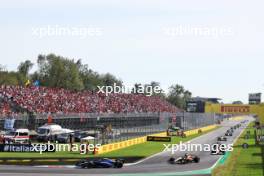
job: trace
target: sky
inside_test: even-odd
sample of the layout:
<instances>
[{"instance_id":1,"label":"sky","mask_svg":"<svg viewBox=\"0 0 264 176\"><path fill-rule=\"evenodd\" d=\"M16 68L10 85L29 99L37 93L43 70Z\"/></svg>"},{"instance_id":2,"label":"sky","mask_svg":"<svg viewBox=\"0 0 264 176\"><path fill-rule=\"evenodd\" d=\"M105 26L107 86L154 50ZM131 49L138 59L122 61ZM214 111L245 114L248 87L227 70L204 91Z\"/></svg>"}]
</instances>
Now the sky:
<instances>
[{"instance_id":1,"label":"sky","mask_svg":"<svg viewBox=\"0 0 264 176\"><path fill-rule=\"evenodd\" d=\"M264 2L260 0L224 0L220 1L210 0L189 0L185 1L173 0L92 0L7 0L0 0L0 42L1 64L10 70L16 70L19 63L27 59L35 63L38 55L53 53L70 58L80 59L91 68L101 73L111 73L122 79L125 85L131 85L137 82L146 83L153 81L159 82L166 91L171 84L180 84L192 92L193 96L212 97L220 97L227 103L240 99L246 103L248 98L248 93L263 92L264 86L263 72L264 60L264 32L264 13L263 8Z\"/></svg>"}]
</instances>

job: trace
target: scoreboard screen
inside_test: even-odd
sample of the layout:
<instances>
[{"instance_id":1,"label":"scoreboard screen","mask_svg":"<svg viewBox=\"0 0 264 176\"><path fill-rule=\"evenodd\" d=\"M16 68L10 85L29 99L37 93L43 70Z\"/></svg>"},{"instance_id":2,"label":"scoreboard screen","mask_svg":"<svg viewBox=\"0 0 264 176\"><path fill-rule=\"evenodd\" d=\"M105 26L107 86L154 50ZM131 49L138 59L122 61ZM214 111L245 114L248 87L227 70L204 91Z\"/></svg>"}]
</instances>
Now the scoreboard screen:
<instances>
[{"instance_id":1,"label":"scoreboard screen","mask_svg":"<svg viewBox=\"0 0 264 176\"><path fill-rule=\"evenodd\" d=\"M186 111L189 112L205 112L205 102L201 101L187 101L186 104Z\"/></svg>"},{"instance_id":2,"label":"scoreboard screen","mask_svg":"<svg viewBox=\"0 0 264 176\"><path fill-rule=\"evenodd\" d=\"M261 102L261 93L253 93L249 94L249 104L260 104Z\"/></svg>"}]
</instances>

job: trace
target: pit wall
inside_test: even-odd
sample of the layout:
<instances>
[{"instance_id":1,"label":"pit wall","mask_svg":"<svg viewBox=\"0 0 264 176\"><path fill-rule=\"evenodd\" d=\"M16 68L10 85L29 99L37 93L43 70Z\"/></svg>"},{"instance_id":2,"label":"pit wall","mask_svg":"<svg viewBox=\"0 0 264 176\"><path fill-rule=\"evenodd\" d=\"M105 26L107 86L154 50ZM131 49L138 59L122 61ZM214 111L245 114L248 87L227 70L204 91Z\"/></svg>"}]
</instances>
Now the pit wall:
<instances>
[{"instance_id":1,"label":"pit wall","mask_svg":"<svg viewBox=\"0 0 264 176\"><path fill-rule=\"evenodd\" d=\"M243 105L231 104L218 104L206 103L205 108L205 112L208 113L226 114L241 115L239 116L246 115L257 115L260 121L260 123L264 125L264 104L253 105L241 104Z\"/></svg>"},{"instance_id":2,"label":"pit wall","mask_svg":"<svg viewBox=\"0 0 264 176\"><path fill-rule=\"evenodd\" d=\"M140 144L146 142L147 142L147 136L143 136L143 137L136 138L120 142L109 144L104 145L97 149L96 154L101 154L110 152L114 151L128 147L138 144ZM212 125L204 127L198 129L190 130L185 132L186 136L195 135L193 134L198 134L200 131L205 132L213 129L217 127L217 125ZM151 135L149 136L155 136L166 137L167 135L166 131L161 133L159 133Z\"/></svg>"}]
</instances>

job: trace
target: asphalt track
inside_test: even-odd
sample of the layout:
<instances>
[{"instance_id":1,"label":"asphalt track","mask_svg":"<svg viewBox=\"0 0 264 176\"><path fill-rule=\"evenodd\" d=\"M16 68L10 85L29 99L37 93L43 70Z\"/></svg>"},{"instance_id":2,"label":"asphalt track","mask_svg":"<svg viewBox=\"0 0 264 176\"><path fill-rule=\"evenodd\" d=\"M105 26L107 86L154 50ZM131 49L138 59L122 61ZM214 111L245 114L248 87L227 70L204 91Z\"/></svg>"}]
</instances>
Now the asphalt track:
<instances>
[{"instance_id":1,"label":"asphalt track","mask_svg":"<svg viewBox=\"0 0 264 176\"><path fill-rule=\"evenodd\" d=\"M138 162L133 164L129 164L125 165L122 169L79 169L72 166L64 167L43 167L21 166L0 166L0 175L11 176L44 176L49 175L60 176L65 175L69 176L74 175L74 176L81 175L91 175L95 176L100 175L100 176L109 175L122 176L131 175L144 175L153 176L160 175L167 176L178 175L181 173L190 173L199 170L205 170L214 166L220 158L222 156L216 155L211 155L210 152L202 151L182 151L184 152L177 151L173 156L170 151L165 151L155 155L142 160ZM218 136L224 135L227 129L239 123L243 120L236 121L232 120L228 121L224 121L221 127L213 131L201 136L194 139L189 142L192 144L214 144ZM171 156L175 157L179 157L184 155L186 153L191 153L196 155L200 157L201 159L199 163L194 163L183 165L172 165L167 163L167 161ZM222 143L228 144L232 144L245 128L249 122L242 125L239 129L235 130L232 137L228 137L228 141ZM248 120L252 121L252 118L248 118ZM199 175L208 175L202 173ZM141 149L146 151L147 149Z\"/></svg>"}]
</instances>

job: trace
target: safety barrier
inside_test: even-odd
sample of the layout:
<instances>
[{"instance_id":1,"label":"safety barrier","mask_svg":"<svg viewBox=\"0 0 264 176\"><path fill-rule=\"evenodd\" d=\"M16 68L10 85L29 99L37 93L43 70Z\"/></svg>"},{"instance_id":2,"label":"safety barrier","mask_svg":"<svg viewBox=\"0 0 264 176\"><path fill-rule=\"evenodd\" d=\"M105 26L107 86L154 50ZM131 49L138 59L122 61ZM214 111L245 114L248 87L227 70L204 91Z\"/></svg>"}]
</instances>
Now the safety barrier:
<instances>
[{"instance_id":1,"label":"safety barrier","mask_svg":"<svg viewBox=\"0 0 264 176\"><path fill-rule=\"evenodd\" d=\"M245 116L235 116L237 117L232 117L228 119L230 120L239 121L245 119Z\"/></svg>"},{"instance_id":2,"label":"safety barrier","mask_svg":"<svg viewBox=\"0 0 264 176\"><path fill-rule=\"evenodd\" d=\"M114 151L128 147L134 145L143 143L147 141L147 136L143 136L145 137L141 137L128 140L120 142L109 144L104 145L96 149L95 155L96 154L100 154L107 153L113 151ZM217 127L217 125L209 125L204 127L192 130L187 131L185 132L186 136L188 136L211 130ZM148 136L158 136L163 137L167 136L167 133L165 132L161 132L163 133L159 133L150 135Z\"/></svg>"},{"instance_id":3,"label":"safety barrier","mask_svg":"<svg viewBox=\"0 0 264 176\"><path fill-rule=\"evenodd\" d=\"M207 126L200 128L195 129L184 132L186 136L194 135L199 133L208 131L213 129L217 127L217 125L211 125Z\"/></svg>"},{"instance_id":4,"label":"safety barrier","mask_svg":"<svg viewBox=\"0 0 264 176\"><path fill-rule=\"evenodd\" d=\"M127 140L120 142L109 144L104 145L98 148L97 147L96 154L101 154L117 150L128 147L134 145L143 143L147 141L147 136L143 136L143 137L136 138L128 140ZM162 137L166 136L166 132L161 132L163 133L159 133L150 135L151 136L158 136Z\"/></svg>"}]
</instances>

